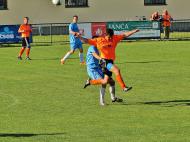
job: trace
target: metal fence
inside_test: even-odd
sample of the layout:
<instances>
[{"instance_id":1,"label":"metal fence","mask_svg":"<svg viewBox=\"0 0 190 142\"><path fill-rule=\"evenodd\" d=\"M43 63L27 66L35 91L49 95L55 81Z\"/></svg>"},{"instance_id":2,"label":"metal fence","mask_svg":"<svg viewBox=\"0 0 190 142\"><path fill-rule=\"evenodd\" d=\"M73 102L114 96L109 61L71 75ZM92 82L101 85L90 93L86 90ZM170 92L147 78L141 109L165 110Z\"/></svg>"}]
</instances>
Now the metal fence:
<instances>
[{"instance_id":1,"label":"metal fence","mask_svg":"<svg viewBox=\"0 0 190 142\"><path fill-rule=\"evenodd\" d=\"M176 20L172 21L171 31L170 35L170 39L183 40L190 40L190 19L185 19L187 20ZM162 36L161 37L162 39Z\"/></svg>"},{"instance_id":2,"label":"metal fence","mask_svg":"<svg viewBox=\"0 0 190 142\"><path fill-rule=\"evenodd\" d=\"M55 24L34 24L32 25L33 31L33 43L36 44L53 43L65 43L69 42L68 33L69 35L69 27L68 29L69 24L67 23L63 23L59 24L53 23Z\"/></svg>"},{"instance_id":3,"label":"metal fence","mask_svg":"<svg viewBox=\"0 0 190 142\"><path fill-rule=\"evenodd\" d=\"M34 24L32 25L33 31L33 44L36 45L44 45L56 43L59 44L64 44L69 43L69 23L52 23L48 24ZM190 19L186 19L184 20L176 20L172 21L171 31L170 34L170 39L168 40L190 40ZM164 36L163 32L162 27L160 28L161 34L160 39L157 40L162 40ZM140 40L139 38L138 40Z\"/></svg>"},{"instance_id":4,"label":"metal fence","mask_svg":"<svg viewBox=\"0 0 190 142\"><path fill-rule=\"evenodd\" d=\"M69 28L68 30L69 23L54 23L52 24L36 24L32 25L33 29L33 43L36 44L42 44L63 43L68 43L69 41L68 35L69 33ZM172 23L170 35L170 40L190 40L190 19L185 19L187 20L176 20L172 21ZM161 29L161 35L160 39L162 40L164 36L163 33L162 26Z\"/></svg>"}]
</instances>

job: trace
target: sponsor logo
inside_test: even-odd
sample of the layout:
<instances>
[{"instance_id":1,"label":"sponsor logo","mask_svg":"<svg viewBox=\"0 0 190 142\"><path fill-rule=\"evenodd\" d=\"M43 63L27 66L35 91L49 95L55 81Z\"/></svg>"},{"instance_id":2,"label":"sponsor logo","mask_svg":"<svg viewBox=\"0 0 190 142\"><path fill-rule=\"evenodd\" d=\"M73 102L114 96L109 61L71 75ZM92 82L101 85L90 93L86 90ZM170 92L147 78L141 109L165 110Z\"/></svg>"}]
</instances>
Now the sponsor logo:
<instances>
[{"instance_id":1,"label":"sponsor logo","mask_svg":"<svg viewBox=\"0 0 190 142\"><path fill-rule=\"evenodd\" d=\"M103 32L101 28L98 28L95 32L96 35L99 36L103 35Z\"/></svg>"},{"instance_id":2,"label":"sponsor logo","mask_svg":"<svg viewBox=\"0 0 190 142\"><path fill-rule=\"evenodd\" d=\"M3 31L0 32L0 39L13 39L14 37L14 31L12 31L8 28L10 27L5 27L4 26Z\"/></svg>"},{"instance_id":3,"label":"sponsor logo","mask_svg":"<svg viewBox=\"0 0 190 142\"><path fill-rule=\"evenodd\" d=\"M127 23L121 23L119 24L110 24L109 27L110 28L114 30L117 30L115 29L120 30L129 29L129 27Z\"/></svg>"},{"instance_id":4,"label":"sponsor logo","mask_svg":"<svg viewBox=\"0 0 190 142\"><path fill-rule=\"evenodd\" d=\"M152 25L153 29L155 29L159 28L159 26L158 22L153 22Z\"/></svg>"}]
</instances>

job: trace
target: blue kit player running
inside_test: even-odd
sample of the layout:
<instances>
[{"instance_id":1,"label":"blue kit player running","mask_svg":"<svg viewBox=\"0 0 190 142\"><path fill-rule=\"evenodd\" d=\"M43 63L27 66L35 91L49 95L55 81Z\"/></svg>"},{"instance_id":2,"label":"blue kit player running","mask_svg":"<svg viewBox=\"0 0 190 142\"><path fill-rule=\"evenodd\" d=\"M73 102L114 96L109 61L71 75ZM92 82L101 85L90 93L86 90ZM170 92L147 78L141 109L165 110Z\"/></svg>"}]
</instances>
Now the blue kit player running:
<instances>
[{"instance_id":1,"label":"blue kit player running","mask_svg":"<svg viewBox=\"0 0 190 142\"><path fill-rule=\"evenodd\" d=\"M102 85L100 89L100 105L104 106L105 105L104 96L105 96L106 84L109 83L110 85L109 91L110 93L112 102L122 102L123 100L116 97L115 96L115 82L112 78L107 75L104 75L104 74L99 64L99 60L102 60L100 56L99 57L99 52L97 48L94 46L90 46L88 49L86 58L87 72L89 77L93 80L98 79L102 79ZM87 87L86 84L90 84L93 85L93 83L86 83L84 87L85 88ZM89 81L91 80L86 80Z\"/></svg>"},{"instance_id":2,"label":"blue kit player running","mask_svg":"<svg viewBox=\"0 0 190 142\"><path fill-rule=\"evenodd\" d=\"M65 56L61 59L61 64L64 64L67 58L69 58L70 55L74 53L76 49L79 49L79 52L80 64L85 64L84 60L83 53L82 43L79 37L78 36L80 35L78 26L77 24L78 20L78 16L76 15L74 16L73 17L73 21L69 26L69 30L70 46L70 51L67 52Z\"/></svg>"}]
</instances>

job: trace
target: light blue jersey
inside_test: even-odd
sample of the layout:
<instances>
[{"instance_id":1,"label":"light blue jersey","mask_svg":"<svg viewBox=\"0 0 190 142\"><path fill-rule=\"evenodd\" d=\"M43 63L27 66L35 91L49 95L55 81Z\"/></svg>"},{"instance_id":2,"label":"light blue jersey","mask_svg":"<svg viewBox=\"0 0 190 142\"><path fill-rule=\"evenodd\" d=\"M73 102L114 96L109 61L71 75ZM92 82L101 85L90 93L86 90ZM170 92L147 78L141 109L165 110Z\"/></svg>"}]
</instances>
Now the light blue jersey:
<instances>
[{"instance_id":1,"label":"light blue jersey","mask_svg":"<svg viewBox=\"0 0 190 142\"><path fill-rule=\"evenodd\" d=\"M99 60L94 57L93 54L93 53L97 53L99 56L99 52L97 48L93 46L90 46L88 49L86 59L87 70L88 74L91 79L99 79L104 77L102 76L104 76L102 71L99 65Z\"/></svg>"},{"instance_id":2,"label":"light blue jersey","mask_svg":"<svg viewBox=\"0 0 190 142\"><path fill-rule=\"evenodd\" d=\"M73 34L69 34L70 40L70 44L72 49L81 48L82 48L82 43L79 37L74 36ZM69 31L78 32L79 32L79 29L77 23L71 23L69 26Z\"/></svg>"},{"instance_id":3,"label":"light blue jersey","mask_svg":"<svg viewBox=\"0 0 190 142\"><path fill-rule=\"evenodd\" d=\"M90 46L88 49L86 58L86 62L87 68L95 68L99 67L99 60L94 57L92 53L95 53L99 55L99 53L98 49L94 46Z\"/></svg>"}]
</instances>

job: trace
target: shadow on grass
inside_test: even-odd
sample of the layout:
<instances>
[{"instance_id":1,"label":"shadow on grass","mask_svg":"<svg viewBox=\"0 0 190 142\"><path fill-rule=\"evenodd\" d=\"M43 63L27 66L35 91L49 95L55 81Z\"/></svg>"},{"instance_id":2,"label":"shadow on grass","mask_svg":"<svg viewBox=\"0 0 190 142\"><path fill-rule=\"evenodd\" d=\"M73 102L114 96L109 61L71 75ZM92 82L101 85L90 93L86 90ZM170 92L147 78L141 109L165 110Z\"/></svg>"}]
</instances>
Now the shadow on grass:
<instances>
[{"instance_id":1,"label":"shadow on grass","mask_svg":"<svg viewBox=\"0 0 190 142\"><path fill-rule=\"evenodd\" d=\"M168 107L181 106L190 106L190 100L172 100L170 101L160 101L146 102L145 102L141 104L150 105L159 105Z\"/></svg>"},{"instance_id":2,"label":"shadow on grass","mask_svg":"<svg viewBox=\"0 0 190 142\"><path fill-rule=\"evenodd\" d=\"M32 133L0 133L0 137L28 137L43 136L54 136L63 135L66 133L42 133L38 134Z\"/></svg>"},{"instance_id":3,"label":"shadow on grass","mask_svg":"<svg viewBox=\"0 0 190 142\"><path fill-rule=\"evenodd\" d=\"M122 103L122 105L154 105L166 107L170 107L181 106L190 106L190 100L172 100L168 101L156 101L144 102L130 103Z\"/></svg>"}]
</instances>

